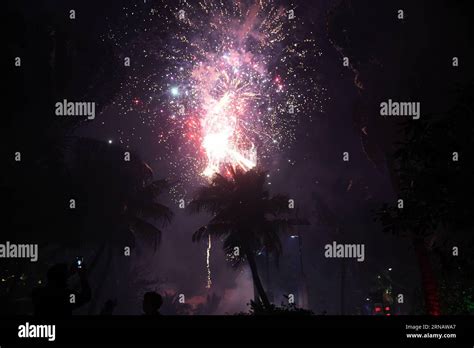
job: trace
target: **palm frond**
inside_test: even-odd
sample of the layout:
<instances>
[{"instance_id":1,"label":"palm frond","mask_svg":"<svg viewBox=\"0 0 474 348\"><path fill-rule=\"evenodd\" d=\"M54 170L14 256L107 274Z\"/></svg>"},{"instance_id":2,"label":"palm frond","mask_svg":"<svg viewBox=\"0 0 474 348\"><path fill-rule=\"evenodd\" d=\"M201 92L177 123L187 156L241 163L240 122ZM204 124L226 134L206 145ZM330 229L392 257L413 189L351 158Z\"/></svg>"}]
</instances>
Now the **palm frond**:
<instances>
[{"instance_id":1,"label":"palm frond","mask_svg":"<svg viewBox=\"0 0 474 348\"><path fill-rule=\"evenodd\" d=\"M170 208L162 204L158 203L150 203L148 204L144 204L140 206L137 212L139 215L146 219L151 219L157 221L161 221L163 227L170 223L174 215Z\"/></svg>"},{"instance_id":2,"label":"palm frond","mask_svg":"<svg viewBox=\"0 0 474 348\"><path fill-rule=\"evenodd\" d=\"M263 233L263 238L262 243L265 248L271 253L278 255L282 254L282 244L280 238L278 234L279 231L277 229L273 228L272 224L268 224L267 228L264 229L265 233Z\"/></svg>"},{"instance_id":3,"label":"palm frond","mask_svg":"<svg viewBox=\"0 0 474 348\"><path fill-rule=\"evenodd\" d=\"M292 226L309 224L307 220L290 217L289 198L284 195L276 195L271 198L265 184L266 173L255 169L244 171L239 168L229 168L230 178L215 174L209 185L199 188L187 209L192 213L206 211L212 214L212 218L207 225L202 227L193 234L192 241L198 241L210 235L224 237L223 249L227 252L232 252L236 246L240 248L242 253L254 253L263 247L277 256L282 252L282 246L279 235L282 231L288 231Z\"/></svg>"},{"instance_id":4,"label":"palm frond","mask_svg":"<svg viewBox=\"0 0 474 348\"><path fill-rule=\"evenodd\" d=\"M197 242L209 236L214 237L220 237L227 234L231 231L231 224L224 222L212 222L200 228L195 232L193 233L192 240L193 242Z\"/></svg>"},{"instance_id":5,"label":"palm frond","mask_svg":"<svg viewBox=\"0 0 474 348\"><path fill-rule=\"evenodd\" d=\"M198 189L193 199L188 206L187 210L191 213L198 213L202 211L206 211L211 213L215 213L227 204L232 201L232 195L233 189L232 185L229 185L229 182L226 178L225 181L221 181L217 186L214 181L208 186L204 186Z\"/></svg>"},{"instance_id":6,"label":"palm frond","mask_svg":"<svg viewBox=\"0 0 474 348\"><path fill-rule=\"evenodd\" d=\"M155 199L160 195L166 190L170 188L170 183L165 179L160 179L154 181L145 187L143 190L145 192Z\"/></svg>"},{"instance_id":7,"label":"palm frond","mask_svg":"<svg viewBox=\"0 0 474 348\"><path fill-rule=\"evenodd\" d=\"M275 216L288 213L290 212L289 204L289 200L288 196L279 194L265 201L265 213L271 214Z\"/></svg>"},{"instance_id":8,"label":"palm frond","mask_svg":"<svg viewBox=\"0 0 474 348\"><path fill-rule=\"evenodd\" d=\"M131 229L135 236L142 238L146 242L154 245L154 251L156 252L157 247L161 242L161 238L162 232L152 224L145 221L137 217L133 217L131 220Z\"/></svg>"}]
</instances>

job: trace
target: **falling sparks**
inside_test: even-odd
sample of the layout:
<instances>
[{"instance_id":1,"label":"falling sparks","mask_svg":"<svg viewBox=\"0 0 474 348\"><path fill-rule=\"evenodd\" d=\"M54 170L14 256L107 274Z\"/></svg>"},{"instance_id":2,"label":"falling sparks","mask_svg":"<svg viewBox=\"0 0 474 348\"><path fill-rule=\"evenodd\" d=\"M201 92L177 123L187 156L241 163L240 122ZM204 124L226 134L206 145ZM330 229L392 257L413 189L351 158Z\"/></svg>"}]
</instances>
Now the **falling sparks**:
<instances>
[{"instance_id":1,"label":"falling sparks","mask_svg":"<svg viewBox=\"0 0 474 348\"><path fill-rule=\"evenodd\" d=\"M294 142L298 125L303 117L311 121L317 111L322 111L324 89L319 84L316 72L321 52L316 43L315 35L307 29L302 12L295 5L285 5L277 0L242 1L220 0L190 2L183 0L158 0L152 4L138 2L123 8L125 14L121 28L113 29L103 38L115 43L118 51L134 53L127 71L129 75L113 104L121 116L138 116L141 128L147 127L153 135L157 150L157 166L167 171L169 176L182 183L180 197L186 183L195 184L216 173L226 174L224 169L229 165L247 170L258 165L269 169ZM131 132L119 134L118 143L131 147L139 134L135 127ZM291 9L301 15L291 19L287 13ZM142 24L136 25L136 18L141 18ZM133 31L124 29L133 25Z\"/></svg>"},{"instance_id":2,"label":"falling sparks","mask_svg":"<svg viewBox=\"0 0 474 348\"><path fill-rule=\"evenodd\" d=\"M207 274L207 283L206 288L211 288L212 282L211 276L210 261L210 253L212 245L211 242L211 237L209 234L208 239L208 245L206 255Z\"/></svg>"}]
</instances>

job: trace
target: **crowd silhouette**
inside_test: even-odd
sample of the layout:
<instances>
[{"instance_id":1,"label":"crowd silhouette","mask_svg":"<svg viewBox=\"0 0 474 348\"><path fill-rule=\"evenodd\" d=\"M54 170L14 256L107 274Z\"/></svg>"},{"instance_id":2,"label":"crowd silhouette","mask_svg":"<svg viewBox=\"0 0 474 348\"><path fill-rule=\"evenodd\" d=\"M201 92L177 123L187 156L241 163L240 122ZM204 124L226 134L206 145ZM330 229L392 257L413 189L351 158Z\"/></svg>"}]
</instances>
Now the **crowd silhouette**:
<instances>
[{"instance_id":1,"label":"crowd silhouette","mask_svg":"<svg viewBox=\"0 0 474 348\"><path fill-rule=\"evenodd\" d=\"M75 310L87 304L92 299L92 292L88 280L86 268L79 268L75 266L70 267L65 263L59 263L52 266L47 273L47 282L45 286L34 288L32 292L32 301L34 309L34 315L42 317L60 317L71 316ZM163 304L163 297L156 292L151 291L144 294L142 305L143 315L150 316L161 316L160 309ZM113 299L108 299L103 306L100 315L112 315L117 304L117 300ZM70 289L70 280L74 275L78 275L80 282L80 291Z\"/></svg>"},{"instance_id":2,"label":"crowd silhouette","mask_svg":"<svg viewBox=\"0 0 474 348\"><path fill-rule=\"evenodd\" d=\"M72 311L82 306L91 300L91 290L87 279L86 270L82 268L73 267L69 268L67 264L63 263L59 263L51 267L47 273L47 282L45 286L33 289L32 296L32 300L34 308L34 314L38 316L67 316L72 314ZM69 278L75 274L79 276L81 288L79 292L69 289Z\"/></svg>"}]
</instances>

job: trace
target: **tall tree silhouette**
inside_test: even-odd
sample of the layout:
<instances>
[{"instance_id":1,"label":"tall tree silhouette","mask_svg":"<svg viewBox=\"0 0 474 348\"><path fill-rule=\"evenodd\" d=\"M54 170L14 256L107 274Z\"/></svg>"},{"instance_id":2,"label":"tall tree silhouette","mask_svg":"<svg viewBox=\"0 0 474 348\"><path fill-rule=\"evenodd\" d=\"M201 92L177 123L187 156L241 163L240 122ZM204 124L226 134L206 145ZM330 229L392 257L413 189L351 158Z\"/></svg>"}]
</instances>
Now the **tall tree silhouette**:
<instances>
[{"instance_id":1,"label":"tall tree silhouette","mask_svg":"<svg viewBox=\"0 0 474 348\"><path fill-rule=\"evenodd\" d=\"M266 173L255 169L245 172L239 169L229 168L230 178L218 174L214 176L209 185L201 187L197 192L188 209L192 212L208 211L212 216L211 220L204 226L198 229L192 236L194 242L210 236L222 239L225 252L232 255L237 247L240 255L236 260L235 266L243 261L247 261L250 267L254 284L261 302L267 309L271 306L261 281L257 267L256 254L263 246L268 251L278 256L283 251L278 233L299 222L289 218L289 206L288 197L281 195L271 196L265 186Z\"/></svg>"},{"instance_id":2,"label":"tall tree silhouette","mask_svg":"<svg viewBox=\"0 0 474 348\"><path fill-rule=\"evenodd\" d=\"M474 143L472 135L474 128L473 116L474 108L472 97L474 82L459 90L456 104L446 112L426 116L414 123L407 122L402 130L404 138L394 156L399 183L399 198L403 199L404 208L400 209L396 206L386 204L379 210L378 215L384 226L384 230L399 235L405 235L412 239L419 263L426 310L427 314L438 315L442 313L442 304L439 286L440 280L447 285L446 292L453 294L454 288L449 289L456 279L463 279L462 290L457 292L460 297L466 297L468 293L473 293L474 285L470 275L474 269L474 265L471 257L474 247L472 212L474 208L472 201L474 190L471 183L474 170L472 162ZM445 304L444 312L450 312L449 304ZM453 255L454 246L459 250L459 255ZM474 296L470 294L470 301L474 300Z\"/></svg>"},{"instance_id":3,"label":"tall tree silhouette","mask_svg":"<svg viewBox=\"0 0 474 348\"><path fill-rule=\"evenodd\" d=\"M152 169L136 154L130 153L130 161L124 161L124 148L89 139L78 138L74 140L69 148L67 166L71 184L70 194L76 198L77 207L73 217L78 223L83 225L80 231L80 244L86 243L90 245L99 247L91 266L102 260L105 264L96 293L100 293L105 284L104 279L114 271L110 269L114 263L113 255L118 255L117 250L122 250L124 246L134 247L136 239L144 241L147 246L151 247L156 251L161 239L161 233L160 226L164 226L171 221L173 214L169 208L158 201L159 196L167 189L168 185L166 180L154 180ZM95 302L93 300L90 310L93 311ZM122 271L115 276L121 276Z\"/></svg>"}]
</instances>

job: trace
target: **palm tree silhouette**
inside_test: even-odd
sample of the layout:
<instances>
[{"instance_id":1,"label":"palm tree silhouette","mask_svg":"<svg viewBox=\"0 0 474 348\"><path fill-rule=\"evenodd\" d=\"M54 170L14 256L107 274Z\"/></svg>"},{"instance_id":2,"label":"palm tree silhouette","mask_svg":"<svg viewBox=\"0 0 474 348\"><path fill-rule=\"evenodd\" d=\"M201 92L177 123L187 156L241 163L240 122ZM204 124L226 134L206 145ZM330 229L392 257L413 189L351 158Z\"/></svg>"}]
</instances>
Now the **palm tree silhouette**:
<instances>
[{"instance_id":1,"label":"palm tree silhouette","mask_svg":"<svg viewBox=\"0 0 474 348\"><path fill-rule=\"evenodd\" d=\"M67 170L70 174L69 182L71 187L70 191L78 202L76 213L68 223L80 226L78 237L78 244L86 243L92 246L97 245L98 249L93 258L88 264L88 269L99 273L97 287L94 292L96 295L91 302L89 310L90 315L94 311L99 297L107 283L105 279L110 278L124 277L124 269L116 270L119 258L117 252L125 246L134 247L137 240L143 241L145 245L152 248L156 251L161 239L161 227L165 227L171 220L173 216L171 209L158 201L169 185L165 179L153 180L154 174L150 167L136 154L132 153L130 162L124 162L124 149L119 146L112 145L99 141L86 138L73 138L66 154L68 159ZM100 262L105 265L100 267Z\"/></svg>"},{"instance_id":2,"label":"palm tree silhouette","mask_svg":"<svg viewBox=\"0 0 474 348\"><path fill-rule=\"evenodd\" d=\"M239 169L229 168L230 178L216 173L209 185L200 188L188 207L189 212L195 213L206 211L212 214L211 220L204 226L198 229L193 235L193 241L198 241L209 236L222 239L225 253L235 256L235 250L239 250L239 256L234 258L234 266L246 260L250 267L254 284L260 300L267 309L271 306L259 276L255 254L263 248L277 256L281 254L282 246L278 233L299 222L289 218L290 211L288 197L283 195L276 195L271 197L265 186L266 173L255 169L245 172Z\"/></svg>"},{"instance_id":3,"label":"palm tree silhouette","mask_svg":"<svg viewBox=\"0 0 474 348\"><path fill-rule=\"evenodd\" d=\"M95 140L79 138L71 148L72 152L68 170L71 174L72 191L77 197L77 202L85 202L78 205L79 219L85 215L93 221L93 229L86 236L88 240L113 241L120 245L126 242L133 244L133 240L137 238L144 238L148 245L156 247L160 243L161 231L157 226L159 222L163 227L171 221L173 214L168 207L158 202L159 197L170 186L165 179L153 180L154 172L137 154L132 154L130 162L124 162L123 157L124 149Z\"/></svg>"}]
</instances>

